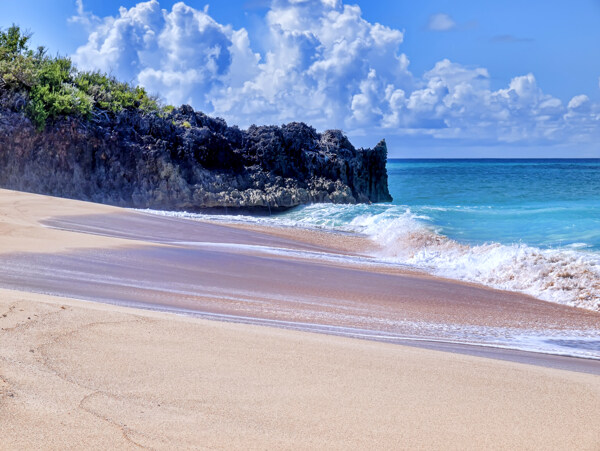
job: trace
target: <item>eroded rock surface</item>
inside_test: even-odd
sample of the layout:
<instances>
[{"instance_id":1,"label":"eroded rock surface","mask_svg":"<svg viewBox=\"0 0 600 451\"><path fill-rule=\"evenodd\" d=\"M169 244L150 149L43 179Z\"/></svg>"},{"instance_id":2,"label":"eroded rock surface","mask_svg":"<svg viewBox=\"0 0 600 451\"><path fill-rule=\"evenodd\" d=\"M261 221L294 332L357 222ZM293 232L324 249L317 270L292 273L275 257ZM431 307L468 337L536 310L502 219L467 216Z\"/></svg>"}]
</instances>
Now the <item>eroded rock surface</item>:
<instances>
[{"instance_id":1,"label":"eroded rock surface","mask_svg":"<svg viewBox=\"0 0 600 451\"><path fill-rule=\"evenodd\" d=\"M133 112L123 112L113 117L99 116L90 121L66 118L38 133L22 112L23 102L5 98L0 100L0 187L130 207L193 211L209 208L279 209L315 202L346 203L390 201L386 168L387 148L384 140L372 149L356 149L340 131L330 130L321 134L308 125L296 122L281 126L251 126L247 131L227 125L223 119L212 118L185 105L163 116Z\"/></svg>"}]
</instances>

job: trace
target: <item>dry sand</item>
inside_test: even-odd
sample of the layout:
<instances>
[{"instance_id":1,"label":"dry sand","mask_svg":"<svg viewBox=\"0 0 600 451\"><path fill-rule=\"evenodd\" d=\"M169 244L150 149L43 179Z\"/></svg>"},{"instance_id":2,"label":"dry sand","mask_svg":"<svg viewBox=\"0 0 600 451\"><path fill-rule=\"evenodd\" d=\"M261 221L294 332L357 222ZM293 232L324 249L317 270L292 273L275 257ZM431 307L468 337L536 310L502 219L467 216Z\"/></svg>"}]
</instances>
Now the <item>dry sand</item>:
<instances>
[{"instance_id":1,"label":"dry sand","mask_svg":"<svg viewBox=\"0 0 600 451\"><path fill-rule=\"evenodd\" d=\"M120 209L105 205L89 203L0 189L0 252L4 253L19 252L39 252L50 253L83 248L113 248L127 244L124 240L78 233L67 233L40 226L40 222L47 218L59 215L105 214L118 213Z\"/></svg>"},{"instance_id":2,"label":"dry sand","mask_svg":"<svg viewBox=\"0 0 600 451\"><path fill-rule=\"evenodd\" d=\"M144 447L157 449L240 448L470 449L600 449L600 376L395 345L247 325L216 322L17 291L0 290L0 449L123 449ZM56 215L117 214L115 208L0 190L0 248L5 252L36 252L55 253L73 249L129 247L140 243L132 239L108 237L43 228L38 222Z\"/></svg>"}]
</instances>

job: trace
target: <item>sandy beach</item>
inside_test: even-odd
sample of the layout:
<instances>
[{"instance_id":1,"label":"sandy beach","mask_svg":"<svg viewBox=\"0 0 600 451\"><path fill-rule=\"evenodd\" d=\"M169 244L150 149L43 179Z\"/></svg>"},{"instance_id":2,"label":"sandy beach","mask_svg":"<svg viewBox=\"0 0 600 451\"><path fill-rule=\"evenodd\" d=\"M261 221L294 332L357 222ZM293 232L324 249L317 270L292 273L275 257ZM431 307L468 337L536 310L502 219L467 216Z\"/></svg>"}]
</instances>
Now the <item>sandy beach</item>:
<instances>
[{"instance_id":1,"label":"sandy beach","mask_svg":"<svg viewBox=\"0 0 600 451\"><path fill-rule=\"evenodd\" d=\"M0 288L0 432L2 449L124 449L273 448L296 449L332 448L421 449L598 449L600 445L600 379L593 361L580 370L576 363L558 363L549 356L535 365L416 347L351 338L359 329L393 341L405 337L425 339L434 335L456 341L460 330L483 335L532 331L581 334L597 339L600 320L598 313L540 301L530 297L398 269L370 267L362 255L370 244L359 237L328 237L316 232L296 232L186 221L88 203L0 190ZM335 328L336 336L313 333L324 327ZM231 322L202 320L201 316L228 318Z\"/></svg>"}]
</instances>

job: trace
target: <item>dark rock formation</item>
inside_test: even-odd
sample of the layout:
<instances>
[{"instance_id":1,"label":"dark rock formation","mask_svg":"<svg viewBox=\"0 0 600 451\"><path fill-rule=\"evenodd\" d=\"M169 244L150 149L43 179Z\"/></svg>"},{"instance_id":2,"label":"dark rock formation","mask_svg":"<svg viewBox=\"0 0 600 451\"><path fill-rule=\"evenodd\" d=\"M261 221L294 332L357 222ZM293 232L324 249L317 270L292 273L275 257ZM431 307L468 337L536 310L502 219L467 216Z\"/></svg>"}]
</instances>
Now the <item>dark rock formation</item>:
<instances>
[{"instance_id":1,"label":"dark rock formation","mask_svg":"<svg viewBox=\"0 0 600 451\"><path fill-rule=\"evenodd\" d=\"M386 161L387 153L385 140L372 149L356 149L340 131L327 131L321 134L303 123L292 123L281 126L252 126L247 130L227 126L224 120L212 118L187 106L182 106L163 116L125 111L115 116L99 115L89 121L66 118L38 133L22 112L25 102L19 99L3 97L0 89L0 187L124 206L176 210L197 210L216 207L277 209L315 202L349 203L391 201L387 185Z\"/></svg>"}]
</instances>

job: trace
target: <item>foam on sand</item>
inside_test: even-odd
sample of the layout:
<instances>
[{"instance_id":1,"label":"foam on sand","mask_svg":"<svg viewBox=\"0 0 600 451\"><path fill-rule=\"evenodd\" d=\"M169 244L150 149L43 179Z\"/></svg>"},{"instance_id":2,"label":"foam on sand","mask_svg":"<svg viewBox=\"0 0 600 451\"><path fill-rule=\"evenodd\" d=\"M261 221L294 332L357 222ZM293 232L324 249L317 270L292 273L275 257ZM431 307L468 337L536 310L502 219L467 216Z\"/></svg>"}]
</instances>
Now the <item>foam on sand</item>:
<instances>
[{"instance_id":1,"label":"foam on sand","mask_svg":"<svg viewBox=\"0 0 600 451\"><path fill-rule=\"evenodd\" d=\"M408 208L382 204L376 205L330 205L318 204L301 208L281 216L267 217L257 217L241 215L227 216L209 215L180 212L145 211L160 215L230 223L246 223L272 226L317 229L322 231L360 233L370 237L380 249L370 255L382 263L406 266L448 278L482 284L494 288L525 293L543 300L592 310L600 311L600 254L585 251L586 243L577 243L564 248L544 249L520 243L508 245L495 242L476 245L465 244L449 238L428 224L426 216L413 214Z\"/></svg>"},{"instance_id":2,"label":"foam on sand","mask_svg":"<svg viewBox=\"0 0 600 451\"><path fill-rule=\"evenodd\" d=\"M399 217L373 216L361 216L352 221L353 226L372 237L381 247L379 255L382 259L406 264L423 269L437 275L481 284L505 290L522 292L544 300L594 310L600 310L600 259L596 254L570 249L543 249L523 244L506 245L495 243L476 245L463 244L449 238L424 225L418 218L409 211Z\"/></svg>"}]
</instances>

